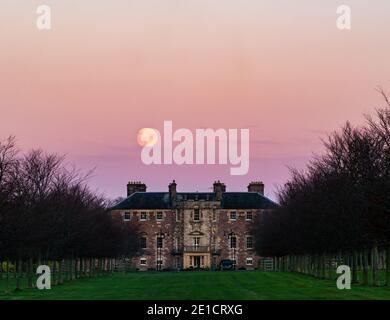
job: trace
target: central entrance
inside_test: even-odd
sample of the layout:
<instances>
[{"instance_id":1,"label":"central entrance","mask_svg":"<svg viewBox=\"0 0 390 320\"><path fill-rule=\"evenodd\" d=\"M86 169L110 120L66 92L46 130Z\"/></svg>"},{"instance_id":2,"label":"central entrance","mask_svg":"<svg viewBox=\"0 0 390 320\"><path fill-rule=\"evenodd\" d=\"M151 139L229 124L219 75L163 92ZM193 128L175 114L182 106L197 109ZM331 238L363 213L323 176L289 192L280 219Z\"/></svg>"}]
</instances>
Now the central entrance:
<instances>
[{"instance_id":1,"label":"central entrance","mask_svg":"<svg viewBox=\"0 0 390 320\"><path fill-rule=\"evenodd\" d=\"M183 268L185 269L192 268L197 269L210 268L210 254L204 253L185 253L183 256Z\"/></svg>"},{"instance_id":2,"label":"central entrance","mask_svg":"<svg viewBox=\"0 0 390 320\"><path fill-rule=\"evenodd\" d=\"M204 256L194 256L193 259L193 264L194 268L201 268L201 259L205 260L204 259Z\"/></svg>"}]
</instances>

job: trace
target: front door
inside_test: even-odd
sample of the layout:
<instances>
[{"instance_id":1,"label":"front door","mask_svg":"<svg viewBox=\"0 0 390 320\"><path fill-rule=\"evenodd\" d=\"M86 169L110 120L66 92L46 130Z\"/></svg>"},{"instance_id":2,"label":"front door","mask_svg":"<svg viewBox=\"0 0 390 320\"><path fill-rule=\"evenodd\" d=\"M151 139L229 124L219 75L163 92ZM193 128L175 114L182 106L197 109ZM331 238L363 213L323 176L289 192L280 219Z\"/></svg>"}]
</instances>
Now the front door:
<instances>
[{"instance_id":1,"label":"front door","mask_svg":"<svg viewBox=\"0 0 390 320\"><path fill-rule=\"evenodd\" d=\"M193 257L194 259L194 263L193 261L194 267L195 268L200 268L201 266L201 257L199 256L195 256Z\"/></svg>"}]
</instances>

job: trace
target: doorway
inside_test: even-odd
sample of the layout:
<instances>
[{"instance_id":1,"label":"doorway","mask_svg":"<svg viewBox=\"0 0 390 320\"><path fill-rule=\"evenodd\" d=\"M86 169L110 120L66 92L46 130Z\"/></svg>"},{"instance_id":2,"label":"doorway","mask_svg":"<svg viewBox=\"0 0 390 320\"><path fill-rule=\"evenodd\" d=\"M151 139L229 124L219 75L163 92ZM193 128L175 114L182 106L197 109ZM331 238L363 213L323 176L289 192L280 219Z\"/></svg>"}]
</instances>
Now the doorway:
<instances>
[{"instance_id":1,"label":"doorway","mask_svg":"<svg viewBox=\"0 0 390 320\"><path fill-rule=\"evenodd\" d=\"M201 257L199 256L194 256L193 259L193 264L194 268L200 268L201 266Z\"/></svg>"}]
</instances>

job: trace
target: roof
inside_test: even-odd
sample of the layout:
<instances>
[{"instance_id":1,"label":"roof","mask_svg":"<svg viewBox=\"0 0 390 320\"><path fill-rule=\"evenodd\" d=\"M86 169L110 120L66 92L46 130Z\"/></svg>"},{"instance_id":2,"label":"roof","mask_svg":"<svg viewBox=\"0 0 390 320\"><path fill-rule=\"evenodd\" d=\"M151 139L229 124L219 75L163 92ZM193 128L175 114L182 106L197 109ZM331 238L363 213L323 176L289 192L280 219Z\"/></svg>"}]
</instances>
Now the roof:
<instances>
[{"instance_id":1,"label":"roof","mask_svg":"<svg viewBox=\"0 0 390 320\"><path fill-rule=\"evenodd\" d=\"M221 207L225 209L274 209L279 205L264 196L259 193L253 192L224 192L222 198Z\"/></svg>"},{"instance_id":2,"label":"roof","mask_svg":"<svg viewBox=\"0 0 390 320\"><path fill-rule=\"evenodd\" d=\"M169 192L135 192L128 197L111 208L111 210L142 209L168 209L172 208ZM276 203L259 193L253 192L222 192L221 209L273 209L278 206ZM198 200L211 201L216 201L215 194L210 192L206 193L198 192L178 192L176 200L178 202L189 200L200 201Z\"/></svg>"}]
</instances>

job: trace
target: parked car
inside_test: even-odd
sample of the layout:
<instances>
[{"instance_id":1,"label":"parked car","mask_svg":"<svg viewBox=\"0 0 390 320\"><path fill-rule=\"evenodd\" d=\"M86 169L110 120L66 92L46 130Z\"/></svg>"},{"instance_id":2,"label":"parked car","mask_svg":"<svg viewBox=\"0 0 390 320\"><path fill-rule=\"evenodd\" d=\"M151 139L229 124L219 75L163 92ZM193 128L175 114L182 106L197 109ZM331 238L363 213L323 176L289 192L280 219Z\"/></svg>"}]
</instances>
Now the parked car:
<instances>
[{"instance_id":1,"label":"parked car","mask_svg":"<svg viewBox=\"0 0 390 320\"><path fill-rule=\"evenodd\" d=\"M229 259L224 259L223 261L222 259L219 265L219 270L222 271L234 270L234 261Z\"/></svg>"}]
</instances>

